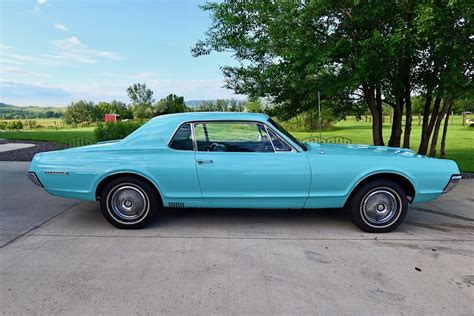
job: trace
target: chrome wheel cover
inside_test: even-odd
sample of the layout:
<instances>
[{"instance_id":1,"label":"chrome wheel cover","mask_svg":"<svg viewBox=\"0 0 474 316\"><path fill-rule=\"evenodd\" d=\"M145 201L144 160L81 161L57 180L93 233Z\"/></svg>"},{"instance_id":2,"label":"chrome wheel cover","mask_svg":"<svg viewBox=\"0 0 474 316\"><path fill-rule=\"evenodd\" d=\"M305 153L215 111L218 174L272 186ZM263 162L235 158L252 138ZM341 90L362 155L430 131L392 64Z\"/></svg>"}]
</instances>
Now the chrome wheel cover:
<instances>
[{"instance_id":1,"label":"chrome wheel cover","mask_svg":"<svg viewBox=\"0 0 474 316\"><path fill-rule=\"evenodd\" d=\"M145 191L136 185L130 184L121 184L111 189L107 197L107 208L110 215L119 222L125 224L133 224L141 221L149 211L150 205L148 197Z\"/></svg>"},{"instance_id":2,"label":"chrome wheel cover","mask_svg":"<svg viewBox=\"0 0 474 316\"><path fill-rule=\"evenodd\" d=\"M360 210L362 218L366 224L372 227L381 228L388 227L398 219L401 213L402 203L400 196L392 189L383 187L385 188L377 188L370 191L363 198L360 206Z\"/></svg>"}]
</instances>

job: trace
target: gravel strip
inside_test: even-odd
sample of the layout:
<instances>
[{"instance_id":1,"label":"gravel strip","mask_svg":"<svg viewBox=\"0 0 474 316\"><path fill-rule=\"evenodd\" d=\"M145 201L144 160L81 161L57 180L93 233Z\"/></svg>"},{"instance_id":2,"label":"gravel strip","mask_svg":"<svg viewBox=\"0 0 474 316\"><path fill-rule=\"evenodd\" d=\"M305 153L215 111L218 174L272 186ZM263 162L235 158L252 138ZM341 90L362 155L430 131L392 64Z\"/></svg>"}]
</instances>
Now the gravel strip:
<instances>
[{"instance_id":1,"label":"gravel strip","mask_svg":"<svg viewBox=\"0 0 474 316\"><path fill-rule=\"evenodd\" d=\"M17 140L8 140L8 143L20 143L35 144L35 146L27 148L9 151L0 153L0 161L31 161L35 153L57 150L66 148L66 145L58 143L50 142L31 141Z\"/></svg>"}]
</instances>

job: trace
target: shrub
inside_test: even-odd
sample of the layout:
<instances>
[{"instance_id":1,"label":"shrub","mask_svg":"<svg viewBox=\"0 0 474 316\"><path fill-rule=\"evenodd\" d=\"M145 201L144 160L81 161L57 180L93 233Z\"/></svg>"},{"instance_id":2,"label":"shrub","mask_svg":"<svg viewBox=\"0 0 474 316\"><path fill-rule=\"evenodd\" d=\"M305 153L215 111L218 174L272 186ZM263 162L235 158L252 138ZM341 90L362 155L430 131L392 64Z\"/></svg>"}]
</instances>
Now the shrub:
<instances>
[{"instance_id":1,"label":"shrub","mask_svg":"<svg viewBox=\"0 0 474 316\"><path fill-rule=\"evenodd\" d=\"M0 122L0 130L5 130L7 127L7 122L1 121Z\"/></svg>"},{"instance_id":2,"label":"shrub","mask_svg":"<svg viewBox=\"0 0 474 316\"><path fill-rule=\"evenodd\" d=\"M19 121L11 121L7 123L6 128L12 130L16 130L23 129L23 124L22 122L18 120Z\"/></svg>"},{"instance_id":3,"label":"shrub","mask_svg":"<svg viewBox=\"0 0 474 316\"><path fill-rule=\"evenodd\" d=\"M124 138L140 127L144 123L138 122L129 121L125 122L123 121L119 121L114 123L115 122L100 123L95 130L95 136L97 141L104 141L120 139Z\"/></svg>"},{"instance_id":4,"label":"shrub","mask_svg":"<svg viewBox=\"0 0 474 316\"><path fill-rule=\"evenodd\" d=\"M289 130L296 131L313 131L319 129L319 116L317 110L312 110L305 112L301 113L288 120L284 122L281 122L282 126ZM321 121L323 129L327 129L331 127L333 123L337 122L338 120L332 112L328 109L321 109Z\"/></svg>"},{"instance_id":5,"label":"shrub","mask_svg":"<svg viewBox=\"0 0 474 316\"><path fill-rule=\"evenodd\" d=\"M39 126L35 120L26 120L25 123L26 127L27 125L29 129L32 129L39 128Z\"/></svg>"}]
</instances>

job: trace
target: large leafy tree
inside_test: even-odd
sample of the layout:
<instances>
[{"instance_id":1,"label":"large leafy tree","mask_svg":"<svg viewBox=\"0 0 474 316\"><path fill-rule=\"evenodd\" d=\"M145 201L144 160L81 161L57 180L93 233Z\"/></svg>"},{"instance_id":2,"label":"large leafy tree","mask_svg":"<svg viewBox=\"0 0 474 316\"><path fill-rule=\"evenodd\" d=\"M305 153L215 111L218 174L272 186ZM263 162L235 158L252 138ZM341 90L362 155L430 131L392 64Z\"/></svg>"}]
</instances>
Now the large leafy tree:
<instances>
[{"instance_id":1,"label":"large leafy tree","mask_svg":"<svg viewBox=\"0 0 474 316\"><path fill-rule=\"evenodd\" d=\"M78 124L90 123L100 121L101 119L101 113L97 109L94 103L90 101L81 100L76 102L72 102L66 109L64 115L64 121L68 124L75 126Z\"/></svg>"},{"instance_id":2,"label":"large leafy tree","mask_svg":"<svg viewBox=\"0 0 474 316\"><path fill-rule=\"evenodd\" d=\"M134 116L139 119L148 118L153 116L153 112L152 105L154 101L153 96L153 91L147 88L145 84L138 83L131 86L127 89L128 95L132 102L133 112Z\"/></svg>"},{"instance_id":3,"label":"large leafy tree","mask_svg":"<svg viewBox=\"0 0 474 316\"><path fill-rule=\"evenodd\" d=\"M177 113L180 113L189 111L188 107L186 105L182 96L178 96L174 94L171 94L164 98L163 98L156 103L154 107L155 113L157 115Z\"/></svg>"},{"instance_id":4,"label":"large leafy tree","mask_svg":"<svg viewBox=\"0 0 474 316\"><path fill-rule=\"evenodd\" d=\"M420 60L415 71L417 88L424 95L422 134L418 153L424 154L428 153L433 156L436 152L437 141L443 117L447 116L453 107L456 99L461 99L473 94L474 65L473 61L474 51L474 27L472 19L474 15L474 7L470 1L451 1L448 5L440 1L432 1L421 4L417 9L417 13L414 23L418 33L417 39L420 44L420 48L417 52ZM444 141L447 128L446 123L443 134Z\"/></svg>"},{"instance_id":5,"label":"large leafy tree","mask_svg":"<svg viewBox=\"0 0 474 316\"><path fill-rule=\"evenodd\" d=\"M428 127L433 125L435 130L437 117L445 112L437 110L442 99L448 98L446 91L470 86L469 70L472 64L472 16L472 7L467 0L439 1L367 1L332 1L328 0L310 1L265 0L237 1L228 0L219 3L211 2L201 7L212 14L212 23L204 39L196 44L192 51L195 56L208 54L212 51L232 53L239 65L222 67L227 87L252 97L268 97L278 104L276 108L281 116L289 117L315 108L317 100L317 91L321 91L324 106L331 107L333 112L340 115L349 109L360 108L361 101L365 102L371 112L374 144L383 146L382 123L383 104L391 106L394 114L389 146L400 146L402 142L402 117L405 109L406 117L403 145L409 148L411 129L411 96L415 93L422 94L429 105L425 107L424 120L428 119L432 110L436 117L426 124L428 140L431 134ZM447 47L457 45L453 52L443 52ZM436 67L437 62L444 65L456 64L462 66ZM433 95L434 90L440 91L438 103ZM426 153L423 139L419 152ZM439 73L444 73L442 81L437 79ZM433 88L443 81L442 89Z\"/></svg>"},{"instance_id":6,"label":"large leafy tree","mask_svg":"<svg viewBox=\"0 0 474 316\"><path fill-rule=\"evenodd\" d=\"M115 100L114 100L109 103L110 102L99 102L96 106L102 117L106 114L117 114L119 115L121 119L131 119L133 118L133 114L132 109L123 102Z\"/></svg>"}]
</instances>

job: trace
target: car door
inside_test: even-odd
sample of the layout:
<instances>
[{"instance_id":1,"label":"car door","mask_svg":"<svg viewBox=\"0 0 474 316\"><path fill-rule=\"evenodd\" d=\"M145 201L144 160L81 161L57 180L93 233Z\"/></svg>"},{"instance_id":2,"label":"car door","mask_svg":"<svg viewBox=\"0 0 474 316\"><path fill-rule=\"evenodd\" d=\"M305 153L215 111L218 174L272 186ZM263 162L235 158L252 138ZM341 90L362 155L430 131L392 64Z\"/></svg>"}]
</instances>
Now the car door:
<instances>
[{"instance_id":1,"label":"car door","mask_svg":"<svg viewBox=\"0 0 474 316\"><path fill-rule=\"evenodd\" d=\"M204 202L213 207L260 208L303 208L307 198L310 184L310 167L305 153L297 151L277 136L276 132L272 131L268 132L268 128L264 124L257 122L229 121L194 122L194 134L196 145L196 168Z\"/></svg>"}]
</instances>

